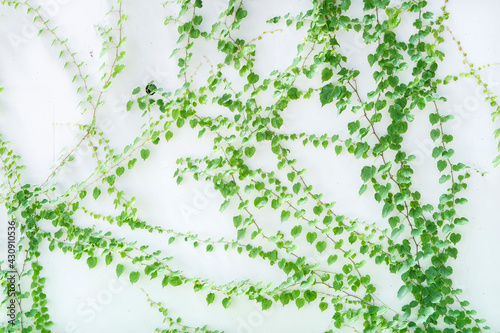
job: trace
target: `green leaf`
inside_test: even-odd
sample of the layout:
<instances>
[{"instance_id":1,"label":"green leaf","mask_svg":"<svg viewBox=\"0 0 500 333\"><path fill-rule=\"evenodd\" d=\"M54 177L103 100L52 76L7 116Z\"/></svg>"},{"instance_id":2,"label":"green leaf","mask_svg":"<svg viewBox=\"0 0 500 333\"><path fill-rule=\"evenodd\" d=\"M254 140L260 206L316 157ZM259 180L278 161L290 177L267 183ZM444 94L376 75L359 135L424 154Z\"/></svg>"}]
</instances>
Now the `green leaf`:
<instances>
[{"instance_id":1,"label":"green leaf","mask_svg":"<svg viewBox=\"0 0 500 333\"><path fill-rule=\"evenodd\" d=\"M116 274L118 278L119 278L124 271L125 268L124 265L120 264L118 264L116 268Z\"/></svg>"},{"instance_id":2,"label":"green leaf","mask_svg":"<svg viewBox=\"0 0 500 333\"><path fill-rule=\"evenodd\" d=\"M245 150L245 155L249 158L253 157L254 153L255 155L256 149L256 148L252 146L253 147L246 147Z\"/></svg>"},{"instance_id":3,"label":"green leaf","mask_svg":"<svg viewBox=\"0 0 500 333\"><path fill-rule=\"evenodd\" d=\"M432 152L432 157L435 158L439 157L443 152L444 150L445 149L441 146L437 146L439 147L434 147L433 151Z\"/></svg>"},{"instance_id":4,"label":"green leaf","mask_svg":"<svg viewBox=\"0 0 500 333\"><path fill-rule=\"evenodd\" d=\"M405 285L404 285L398 290L397 295L397 296L400 300L401 299L407 294L411 291L410 288L409 288Z\"/></svg>"},{"instance_id":5,"label":"green leaf","mask_svg":"<svg viewBox=\"0 0 500 333\"><path fill-rule=\"evenodd\" d=\"M394 204L390 203L385 203L383 207L382 213L382 217L384 218L388 216L394 209Z\"/></svg>"},{"instance_id":6,"label":"green leaf","mask_svg":"<svg viewBox=\"0 0 500 333\"><path fill-rule=\"evenodd\" d=\"M306 237L307 241L311 244L315 241L317 237L317 233L315 232L309 232Z\"/></svg>"},{"instance_id":7,"label":"green leaf","mask_svg":"<svg viewBox=\"0 0 500 333\"><path fill-rule=\"evenodd\" d=\"M199 15L196 15L193 19L193 24L196 25L200 25L202 23L203 19L203 17Z\"/></svg>"},{"instance_id":8,"label":"green leaf","mask_svg":"<svg viewBox=\"0 0 500 333\"><path fill-rule=\"evenodd\" d=\"M169 280L169 276L168 275L164 276L164 277L162 281L162 287L164 287L168 285Z\"/></svg>"},{"instance_id":9,"label":"green leaf","mask_svg":"<svg viewBox=\"0 0 500 333\"><path fill-rule=\"evenodd\" d=\"M130 170L134 167L136 162L137 162L137 159L135 158L131 160L128 163L128 169Z\"/></svg>"},{"instance_id":10,"label":"green leaf","mask_svg":"<svg viewBox=\"0 0 500 333\"><path fill-rule=\"evenodd\" d=\"M421 312L423 316L427 317L434 313L434 309L431 307L424 307Z\"/></svg>"},{"instance_id":11,"label":"green leaf","mask_svg":"<svg viewBox=\"0 0 500 333\"><path fill-rule=\"evenodd\" d=\"M492 161L492 163L494 167L498 167L500 164L500 155L497 155Z\"/></svg>"},{"instance_id":12,"label":"green leaf","mask_svg":"<svg viewBox=\"0 0 500 333\"><path fill-rule=\"evenodd\" d=\"M100 196L101 192L101 190L97 187L95 187L93 191L93 198L96 199Z\"/></svg>"},{"instance_id":13,"label":"green leaf","mask_svg":"<svg viewBox=\"0 0 500 333\"><path fill-rule=\"evenodd\" d=\"M236 15L235 16L237 20L240 20L246 17L247 15L247 11L240 7L236 12Z\"/></svg>"},{"instance_id":14,"label":"green leaf","mask_svg":"<svg viewBox=\"0 0 500 333\"><path fill-rule=\"evenodd\" d=\"M390 220L388 220L391 227L393 230L400 222L400 218L398 216L394 216L392 217L388 219Z\"/></svg>"},{"instance_id":15,"label":"green leaf","mask_svg":"<svg viewBox=\"0 0 500 333\"><path fill-rule=\"evenodd\" d=\"M384 72L382 71L378 72L380 71L374 71L373 73L373 77L377 83L379 81L383 78L384 75Z\"/></svg>"},{"instance_id":16,"label":"green leaf","mask_svg":"<svg viewBox=\"0 0 500 333\"><path fill-rule=\"evenodd\" d=\"M302 308L305 304L305 302L304 298L297 298L295 301L295 303L298 309Z\"/></svg>"},{"instance_id":17,"label":"green leaf","mask_svg":"<svg viewBox=\"0 0 500 333\"><path fill-rule=\"evenodd\" d=\"M243 219L241 215L237 216L234 216L233 219L233 223L235 228L238 228L242 223Z\"/></svg>"},{"instance_id":18,"label":"green leaf","mask_svg":"<svg viewBox=\"0 0 500 333\"><path fill-rule=\"evenodd\" d=\"M430 135L432 140L434 141L439 138L439 137L441 133L439 129L433 129L432 131L431 129Z\"/></svg>"},{"instance_id":19,"label":"green leaf","mask_svg":"<svg viewBox=\"0 0 500 333\"><path fill-rule=\"evenodd\" d=\"M213 293L209 293L206 298L207 304L208 305L212 303L213 303L213 302L215 299L215 294Z\"/></svg>"},{"instance_id":20,"label":"green leaf","mask_svg":"<svg viewBox=\"0 0 500 333\"><path fill-rule=\"evenodd\" d=\"M362 168L361 175L361 179L364 181L362 182L366 182L373 178L376 172L376 167L374 166L366 166Z\"/></svg>"},{"instance_id":21,"label":"green leaf","mask_svg":"<svg viewBox=\"0 0 500 333\"><path fill-rule=\"evenodd\" d=\"M167 142L173 137L173 133L171 131L167 131L165 134L165 138Z\"/></svg>"},{"instance_id":22,"label":"green leaf","mask_svg":"<svg viewBox=\"0 0 500 333\"><path fill-rule=\"evenodd\" d=\"M314 207L313 210L314 214L319 215L323 212L323 206L319 205L318 205Z\"/></svg>"},{"instance_id":23,"label":"green leaf","mask_svg":"<svg viewBox=\"0 0 500 333\"><path fill-rule=\"evenodd\" d=\"M254 204L256 208L260 208L264 207L267 203L268 202L268 198L266 197L256 197L254 200Z\"/></svg>"},{"instance_id":24,"label":"green leaf","mask_svg":"<svg viewBox=\"0 0 500 333\"><path fill-rule=\"evenodd\" d=\"M244 229L239 229L237 232L237 240L240 240L244 238L246 233L246 228L242 228Z\"/></svg>"},{"instance_id":25,"label":"green leaf","mask_svg":"<svg viewBox=\"0 0 500 333\"><path fill-rule=\"evenodd\" d=\"M123 71L125 67L125 65L121 64L119 64L114 67L114 71L112 75L114 77Z\"/></svg>"},{"instance_id":26,"label":"green leaf","mask_svg":"<svg viewBox=\"0 0 500 333\"><path fill-rule=\"evenodd\" d=\"M111 263L113 259L111 254L109 252L105 257L105 261L106 265L112 264Z\"/></svg>"},{"instance_id":27,"label":"green leaf","mask_svg":"<svg viewBox=\"0 0 500 333\"><path fill-rule=\"evenodd\" d=\"M434 15L434 13L428 11L428 12L423 13L422 17L425 19L431 19Z\"/></svg>"},{"instance_id":28,"label":"green leaf","mask_svg":"<svg viewBox=\"0 0 500 333\"><path fill-rule=\"evenodd\" d=\"M263 311L269 309L272 305L273 302L271 300L267 299L263 299L261 302L262 309Z\"/></svg>"},{"instance_id":29,"label":"green leaf","mask_svg":"<svg viewBox=\"0 0 500 333\"><path fill-rule=\"evenodd\" d=\"M231 297L227 297L223 299L222 302L223 307L227 309L230 306L231 302Z\"/></svg>"},{"instance_id":30,"label":"green leaf","mask_svg":"<svg viewBox=\"0 0 500 333\"><path fill-rule=\"evenodd\" d=\"M322 312L328 309L328 305L329 307L328 303L324 302L321 302L319 305L319 307L321 311Z\"/></svg>"},{"instance_id":31,"label":"green leaf","mask_svg":"<svg viewBox=\"0 0 500 333\"><path fill-rule=\"evenodd\" d=\"M369 54L367 57L367 59L369 63L370 67L372 67L376 60L376 58L373 54Z\"/></svg>"},{"instance_id":32,"label":"green leaf","mask_svg":"<svg viewBox=\"0 0 500 333\"><path fill-rule=\"evenodd\" d=\"M118 176L120 176L124 173L125 169L124 167L118 167L116 170L117 177Z\"/></svg>"},{"instance_id":33,"label":"green leaf","mask_svg":"<svg viewBox=\"0 0 500 333\"><path fill-rule=\"evenodd\" d=\"M298 225L293 228L292 227L291 233L292 237L296 238L297 237L301 234L302 230L302 226L300 225Z\"/></svg>"},{"instance_id":34,"label":"green leaf","mask_svg":"<svg viewBox=\"0 0 500 333\"><path fill-rule=\"evenodd\" d=\"M284 210L281 213L281 222L285 222L289 219L291 215L290 211Z\"/></svg>"},{"instance_id":35,"label":"green leaf","mask_svg":"<svg viewBox=\"0 0 500 333\"><path fill-rule=\"evenodd\" d=\"M328 265L332 265L333 264L337 261L338 257L337 255L330 255L327 260L328 264Z\"/></svg>"},{"instance_id":36,"label":"green leaf","mask_svg":"<svg viewBox=\"0 0 500 333\"><path fill-rule=\"evenodd\" d=\"M97 257L91 257L87 258L87 261L86 261L89 268L90 269L94 268L97 264Z\"/></svg>"},{"instance_id":37,"label":"green leaf","mask_svg":"<svg viewBox=\"0 0 500 333\"><path fill-rule=\"evenodd\" d=\"M301 95L301 91L294 87L293 87L288 90L287 95L291 100L295 100L299 99Z\"/></svg>"},{"instance_id":38,"label":"green leaf","mask_svg":"<svg viewBox=\"0 0 500 333\"><path fill-rule=\"evenodd\" d=\"M136 283L139 280L140 276L140 272L134 271L129 274L129 279L132 284Z\"/></svg>"},{"instance_id":39,"label":"green leaf","mask_svg":"<svg viewBox=\"0 0 500 333\"><path fill-rule=\"evenodd\" d=\"M313 302L317 297L317 292L312 290L306 290L304 293L304 299L309 303Z\"/></svg>"},{"instance_id":40,"label":"green leaf","mask_svg":"<svg viewBox=\"0 0 500 333\"><path fill-rule=\"evenodd\" d=\"M258 75L254 73L250 73L247 77L247 79L249 83L250 84L254 84L258 82L259 80L259 75Z\"/></svg>"},{"instance_id":41,"label":"green leaf","mask_svg":"<svg viewBox=\"0 0 500 333\"><path fill-rule=\"evenodd\" d=\"M438 123L440 119L440 118L439 114L435 113L431 113L430 115L429 113L429 120L432 125L434 125Z\"/></svg>"},{"instance_id":42,"label":"green leaf","mask_svg":"<svg viewBox=\"0 0 500 333\"><path fill-rule=\"evenodd\" d=\"M180 277L176 276L170 276L169 279L169 284L175 287L178 286L182 285L182 279Z\"/></svg>"},{"instance_id":43,"label":"green leaf","mask_svg":"<svg viewBox=\"0 0 500 333\"><path fill-rule=\"evenodd\" d=\"M60 229L55 233L54 232L54 237L60 239L58 238L62 237L63 233L63 229L62 228Z\"/></svg>"},{"instance_id":44,"label":"green leaf","mask_svg":"<svg viewBox=\"0 0 500 333\"><path fill-rule=\"evenodd\" d=\"M449 142L453 141L453 136L448 134L444 134L442 140L446 143L451 143Z\"/></svg>"},{"instance_id":45,"label":"green leaf","mask_svg":"<svg viewBox=\"0 0 500 333\"><path fill-rule=\"evenodd\" d=\"M327 67L322 70L322 82L328 81L333 75L333 70Z\"/></svg>"},{"instance_id":46,"label":"green leaf","mask_svg":"<svg viewBox=\"0 0 500 333\"><path fill-rule=\"evenodd\" d=\"M347 11L351 5L351 0L342 0L340 4L340 7L343 11Z\"/></svg>"},{"instance_id":47,"label":"green leaf","mask_svg":"<svg viewBox=\"0 0 500 333\"><path fill-rule=\"evenodd\" d=\"M321 241L316 244L316 248L319 253L321 253L325 251L327 247L327 243L325 241Z\"/></svg>"},{"instance_id":48,"label":"green leaf","mask_svg":"<svg viewBox=\"0 0 500 333\"><path fill-rule=\"evenodd\" d=\"M394 29L399 25L401 21L401 17L400 16L396 16L396 17L389 18L387 22L388 22L388 25L389 29Z\"/></svg>"},{"instance_id":49,"label":"green leaf","mask_svg":"<svg viewBox=\"0 0 500 333\"><path fill-rule=\"evenodd\" d=\"M339 96L341 91L339 87L335 86L331 83L328 84L322 87L320 94L320 101L322 105L323 106L332 102L333 102L334 98L338 97Z\"/></svg>"},{"instance_id":50,"label":"green leaf","mask_svg":"<svg viewBox=\"0 0 500 333\"><path fill-rule=\"evenodd\" d=\"M131 110L134 102L132 101L128 101L126 106L126 110L129 111Z\"/></svg>"},{"instance_id":51,"label":"green leaf","mask_svg":"<svg viewBox=\"0 0 500 333\"><path fill-rule=\"evenodd\" d=\"M461 239L461 235L456 233L452 233L451 235L450 233L450 240L453 244L457 244Z\"/></svg>"},{"instance_id":52,"label":"green leaf","mask_svg":"<svg viewBox=\"0 0 500 333\"><path fill-rule=\"evenodd\" d=\"M356 121L348 123L348 127L350 135L351 135L357 131L360 127L360 123L359 120Z\"/></svg>"},{"instance_id":53,"label":"green leaf","mask_svg":"<svg viewBox=\"0 0 500 333\"><path fill-rule=\"evenodd\" d=\"M383 109L387 104L387 101L385 100L378 100L375 105L376 110L379 111Z\"/></svg>"},{"instance_id":54,"label":"green leaf","mask_svg":"<svg viewBox=\"0 0 500 333\"><path fill-rule=\"evenodd\" d=\"M140 153L142 159L145 160L150 156L150 152L149 149L142 149Z\"/></svg>"},{"instance_id":55,"label":"green leaf","mask_svg":"<svg viewBox=\"0 0 500 333\"><path fill-rule=\"evenodd\" d=\"M133 96L134 95L138 94L141 90L141 89L142 88L139 87L135 88L132 92Z\"/></svg>"},{"instance_id":56,"label":"green leaf","mask_svg":"<svg viewBox=\"0 0 500 333\"><path fill-rule=\"evenodd\" d=\"M398 228L394 228L391 233L391 237L389 237L393 240L397 239L403 232L404 230L404 226L402 225Z\"/></svg>"},{"instance_id":57,"label":"green leaf","mask_svg":"<svg viewBox=\"0 0 500 333\"><path fill-rule=\"evenodd\" d=\"M300 192L301 184L299 183L295 183L292 188L294 193L297 194L298 194L299 190Z\"/></svg>"},{"instance_id":58,"label":"green leaf","mask_svg":"<svg viewBox=\"0 0 500 333\"><path fill-rule=\"evenodd\" d=\"M367 187L366 183L365 185L364 183L360 188L358 192L360 196L366 191Z\"/></svg>"},{"instance_id":59,"label":"green leaf","mask_svg":"<svg viewBox=\"0 0 500 333\"><path fill-rule=\"evenodd\" d=\"M357 236L354 234L350 236L349 236L348 240L350 244L352 244L357 240Z\"/></svg>"},{"instance_id":60,"label":"green leaf","mask_svg":"<svg viewBox=\"0 0 500 333\"><path fill-rule=\"evenodd\" d=\"M444 160L438 160L437 163L437 167L440 172L442 172L447 166L448 165L446 161Z\"/></svg>"},{"instance_id":61,"label":"green leaf","mask_svg":"<svg viewBox=\"0 0 500 333\"><path fill-rule=\"evenodd\" d=\"M230 203L230 202L229 198L228 200L225 200L221 205L219 211L222 212L226 210Z\"/></svg>"}]
</instances>

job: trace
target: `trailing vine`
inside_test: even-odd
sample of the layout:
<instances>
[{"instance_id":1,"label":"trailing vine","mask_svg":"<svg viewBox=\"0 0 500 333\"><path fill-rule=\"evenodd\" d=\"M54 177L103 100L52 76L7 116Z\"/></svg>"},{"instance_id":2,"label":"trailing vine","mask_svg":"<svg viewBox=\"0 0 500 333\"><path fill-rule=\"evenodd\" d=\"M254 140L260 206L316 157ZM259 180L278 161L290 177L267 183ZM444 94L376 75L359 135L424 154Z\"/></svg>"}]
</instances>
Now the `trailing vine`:
<instances>
[{"instance_id":1,"label":"trailing vine","mask_svg":"<svg viewBox=\"0 0 500 333\"><path fill-rule=\"evenodd\" d=\"M158 281L164 289L186 285L205 297L207 305L218 303L228 309L235 299L247 298L265 310L278 306L303 308L310 304L331 317L322 332L352 331L368 333L379 332L483 332L489 328L464 297L454 281L452 263L458 256L457 248L469 219L461 214L468 179L475 170L456 159L453 138L447 127L453 117L441 111L448 101L441 88L453 80L471 76L483 87L495 121L500 111L496 97L463 52L467 73L444 76L439 67L446 59L441 46L447 37L457 42L448 25L447 0L439 11L431 12L426 1L363 0L362 7L347 0L310 0L308 11L259 19L270 29L248 38L250 12L244 0L229 0L213 22L208 22L207 0L177 0L156 4L171 13L164 19L165 28L175 27L179 37L169 60L178 64L177 86L170 90L154 81L134 89L125 111L142 114L141 132L124 145L110 139L97 122L111 89L126 69L128 20L127 2L113 0L103 23L96 29L102 39L100 72L94 80L72 47L71 38L62 36L34 0L2 1L3 7L14 7L41 24L40 39L58 49L62 68L72 75L82 119L77 140L63 152L45 180L39 184L25 183L23 160L9 142L0 137L3 183L0 197L19 233L16 248L17 261L9 257L2 265L3 307L15 301L16 317L0 327L0 332L55 332L44 282L50 279L39 259L48 251L60 251L86 263L89 269L107 267L134 285L146 278ZM148 221L135 196L124 190L124 175L134 175L134 169L169 147L170 141L180 135L181 131L195 131L200 142L210 142L212 150L195 156L178 156L174 177L179 186L190 179L208 184L221 195L220 211L231 214L235 237L215 239ZM359 194L363 200L375 199L381 214L366 222L336 206L331 194L316 189L306 168L303 150L322 149L335 158L341 155L361 161ZM282 281L273 284L251 278L227 283L184 272L169 250L169 244L183 242L208 253L216 251L233 252L267 264L281 271ZM437 177L435 181L441 191L436 202L414 179L416 158L408 149L408 133L416 118L426 118ZM258 68L260 41L289 29L303 35L291 62L267 74ZM295 132L288 122L287 113L297 102L333 115L339 120L325 133ZM186 323L151 293L142 289L147 302L165 318L158 332L222 332L220 328L198 323ZM82 180L65 172L65 183L57 180L74 161L77 150L84 145L91 147L90 170ZM343 40L354 33L365 43L367 66L362 66L341 52ZM127 230L139 230L164 237L161 246L121 237L103 227L106 223ZM398 277L400 282L391 299L383 299L377 291L384 286L372 269L382 270ZM111 199L114 211L102 213L95 204ZM409 25L412 34L402 34L397 27ZM8 279L14 271L16 281L14 294ZM492 163L500 164L498 155Z\"/></svg>"}]
</instances>

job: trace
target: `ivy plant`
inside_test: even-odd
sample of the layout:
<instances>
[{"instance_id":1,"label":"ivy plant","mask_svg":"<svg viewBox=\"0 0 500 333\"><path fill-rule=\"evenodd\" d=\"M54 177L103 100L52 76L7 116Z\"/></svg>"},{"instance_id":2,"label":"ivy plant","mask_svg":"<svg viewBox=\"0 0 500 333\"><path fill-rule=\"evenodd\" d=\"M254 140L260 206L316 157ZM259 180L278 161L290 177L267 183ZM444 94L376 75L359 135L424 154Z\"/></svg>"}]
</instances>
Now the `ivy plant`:
<instances>
[{"instance_id":1,"label":"ivy plant","mask_svg":"<svg viewBox=\"0 0 500 333\"><path fill-rule=\"evenodd\" d=\"M455 157L454 138L447 127L452 118L441 111L449 102L441 87L462 78L473 77L484 90L496 125L500 107L476 65L470 62L447 24L450 14L445 0L438 10L430 10L427 1L364 0L354 4L349 0L309 0L307 12L289 13L258 19L270 30L250 38L248 22L254 14L246 0L225 0L215 19L207 24L210 0L176 0L144 6L158 6L171 14L164 18L165 29L175 28L177 41L168 61L178 65L177 86L173 90L153 81L136 86L124 108L130 113L141 114L141 132L123 147L110 139L96 121L112 88L127 69L127 35L133 27L128 22L127 2L113 0L107 15L107 24L96 28L102 40L100 73L88 73L70 38L63 36L44 13L44 7L31 0L1 1L2 7L23 11L41 27L39 39L58 50L62 70L72 75L75 94L82 101L77 109L87 121L80 125L77 143L65 149L45 180L35 185L26 182L24 159L2 135L0 141L2 182L0 198L18 232L16 255L23 263L2 262L3 307L15 303L15 318L0 326L0 332L54 332L50 296L44 287L51 276L45 273L40 257L50 251L62 252L92 269L105 267L135 286L146 280L154 280L164 288L190 286L206 300L207 307L216 304L229 309L236 297L257 303L264 312L274 307L314 308L330 317L322 332L385 332L478 333L490 329L457 288L451 264L459 255L457 248L464 232L473 227L461 213L470 176L477 171ZM216 240L149 222L133 194L124 190L126 177L138 175L137 166L148 166L154 156L185 131L194 132L200 143L210 143L210 152L195 156L181 155L171 175L181 187L190 179L207 184L220 195L220 212L232 216L235 237ZM369 222L347 213L327 195L314 187L304 162L302 151L323 150L333 158L348 157L361 162L358 195L365 200L374 200L380 211ZM169 244L183 242L210 253L218 249L250 258L280 270L285 278L277 285L249 279L227 283L183 272L170 255ZM416 118L424 118L433 147L428 159L432 159L440 195L428 196L414 180L418 165L406 146ZM259 70L261 40L285 30L303 35L290 62L270 72ZM289 130L287 114L297 102L336 117L341 129L317 133ZM189 323L175 315L151 293L144 291L145 300L165 318L158 332L222 332L220 328L198 323ZM447 61L442 45L445 40L456 41L468 70L459 75L443 75L440 65ZM66 172L64 184L57 177L72 164L80 146L91 146L93 168L81 180ZM100 228L105 223L131 231L142 231L166 236L162 250ZM374 268L396 276L399 282L391 299L380 299L377 291L382 287L375 277ZM357 36L364 46L364 64L342 52L345 36ZM112 199L114 210L105 214L95 209L95 204ZM13 294L9 278L14 271L16 282ZM81 220L96 222L92 227L82 227ZM500 157L492 156L493 164L499 165ZM398 298L402 307L390 306ZM500 135L500 130L494 131L492 141ZM218 112L208 114L207 106Z\"/></svg>"}]
</instances>

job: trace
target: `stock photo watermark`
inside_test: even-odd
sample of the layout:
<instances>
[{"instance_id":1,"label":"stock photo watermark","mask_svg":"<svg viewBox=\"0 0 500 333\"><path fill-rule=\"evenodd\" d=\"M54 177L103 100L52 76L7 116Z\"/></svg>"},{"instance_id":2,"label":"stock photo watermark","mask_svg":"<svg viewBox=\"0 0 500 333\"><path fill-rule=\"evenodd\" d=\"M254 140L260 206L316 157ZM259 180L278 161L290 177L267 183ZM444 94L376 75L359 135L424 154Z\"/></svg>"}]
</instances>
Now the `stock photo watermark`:
<instances>
[{"instance_id":1,"label":"stock photo watermark","mask_svg":"<svg viewBox=\"0 0 500 333\"><path fill-rule=\"evenodd\" d=\"M475 89L474 94L469 95L464 98L461 103L455 103L447 109L446 108L444 114L448 114L453 116L453 120L446 126L452 130L457 130L463 126L470 117L480 110L482 106L488 107L487 102L485 102L485 97L487 96L484 92L484 88L478 85ZM416 157L413 163L417 166L422 165L426 159L430 157L435 146L435 142L428 138L416 142L417 148L410 153ZM490 74L485 81L491 89L497 89L500 85L500 79L498 74Z\"/></svg>"},{"instance_id":2,"label":"stock photo watermark","mask_svg":"<svg viewBox=\"0 0 500 333\"><path fill-rule=\"evenodd\" d=\"M275 307L272 307L264 311L260 310L259 306L256 302L254 311L249 312L242 316L238 316L237 320L236 333L256 333L262 331L260 329L267 319L271 317L275 311Z\"/></svg>"},{"instance_id":3,"label":"stock photo watermark","mask_svg":"<svg viewBox=\"0 0 500 333\"><path fill-rule=\"evenodd\" d=\"M111 98L110 102L105 104L109 105L102 114L109 114L101 117L96 120L96 127L105 135L109 135L113 133L117 130L119 124L124 123L130 114L127 110L127 103L135 98L131 92L127 94L122 94L116 97ZM155 67L145 66L144 73L142 80L140 81L143 86L152 81L162 86L166 85L173 74L169 71L165 69L160 65L156 65ZM72 158L71 163L66 164L71 168L78 168L87 160L91 157L94 152L93 148L88 144L82 143L72 154ZM68 134L72 135L78 139L81 132L77 130L78 126L75 124L56 124L55 125L61 126L67 130ZM61 179L67 171L63 167L57 175L58 179Z\"/></svg>"},{"instance_id":4,"label":"stock photo watermark","mask_svg":"<svg viewBox=\"0 0 500 333\"><path fill-rule=\"evenodd\" d=\"M38 36L41 30L45 29L44 23L39 19L30 21L26 18L22 19L23 24L18 32L8 32L7 37L11 46L15 51L19 50L21 46L28 44L30 40L31 40ZM57 16L60 12L62 7L73 0L44 0L42 8L41 6L38 12L43 19L48 20L52 19Z\"/></svg>"},{"instance_id":5,"label":"stock photo watermark","mask_svg":"<svg viewBox=\"0 0 500 333\"><path fill-rule=\"evenodd\" d=\"M7 230L7 276L7 290L8 302L7 309L8 325L14 325L17 313L16 303L16 273L17 275L16 266L16 254L17 250L16 239L16 229L14 221L8 221Z\"/></svg>"},{"instance_id":6,"label":"stock photo watermark","mask_svg":"<svg viewBox=\"0 0 500 333\"><path fill-rule=\"evenodd\" d=\"M206 183L201 190L196 188L194 189L191 197L191 201L187 204L183 203L179 205L179 212L182 218L185 223L191 223L195 217L199 216L210 206L213 199L216 198L218 193L213 187L210 183Z\"/></svg>"},{"instance_id":7,"label":"stock photo watermark","mask_svg":"<svg viewBox=\"0 0 500 333\"><path fill-rule=\"evenodd\" d=\"M74 319L66 324L65 333L83 333L85 332L78 323L82 321L89 323L96 319L99 313L100 313L114 302L115 296L124 291L130 284L126 283L123 279L112 278L108 283L107 287L98 291L91 297L87 297L86 300L78 304L75 310L78 319Z\"/></svg>"}]
</instances>

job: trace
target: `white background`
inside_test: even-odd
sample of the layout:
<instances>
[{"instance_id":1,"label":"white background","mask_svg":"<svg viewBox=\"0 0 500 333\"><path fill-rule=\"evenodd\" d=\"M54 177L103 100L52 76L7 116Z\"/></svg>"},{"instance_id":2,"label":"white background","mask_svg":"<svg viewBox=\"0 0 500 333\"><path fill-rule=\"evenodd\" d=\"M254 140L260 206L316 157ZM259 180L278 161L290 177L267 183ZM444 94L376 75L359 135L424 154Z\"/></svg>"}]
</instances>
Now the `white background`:
<instances>
[{"instance_id":1,"label":"white background","mask_svg":"<svg viewBox=\"0 0 500 333\"><path fill-rule=\"evenodd\" d=\"M69 255L45 251L41 259L47 279L46 291L55 332L151 332L161 324L162 317L147 304L141 286L156 300L166 302L173 316L182 316L190 326L208 324L215 329L241 333L300 332L324 332L330 323L328 313L320 314L315 304L298 311L294 306L274 306L272 310L262 313L257 305L239 298L229 310L223 310L219 304L206 307L203 295L193 293L190 287L161 289L159 280L130 286L126 277L116 281L114 270L101 266L89 272L84 260L76 261ZM52 40L46 32L39 37L29 14L5 6L0 8L0 86L6 89L0 96L0 131L27 165L24 182L33 184L43 182L65 147L71 147L79 136L73 124L82 121L71 70L62 70L62 62L58 61L59 48L50 46ZM499 243L500 226L498 214L500 171L490 166L496 150L489 107L473 79L464 79L442 89L449 102L441 106L442 112L456 116L446 127L455 137L456 158L485 174L473 173L466 194L469 202L462 212L471 222L463 227L458 260L452 262L456 286L464 290L463 295L496 332L500 330ZM148 164L139 164L133 174L123 176L118 185L137 198L142 217L153 224L184 231L192 230L204 237L234 237L230 212L218 213L221 196L212 192L208 184L187 179L184 185L177 186L172 178L177 157L204 154L212 148L209 140L200 142L190 130L181 130L171 143L154 148ZM107 104L98 112L99 125L118 147L133 138L138 131L139 111L125 113L125 105L133 88L153 80L167 90L178 86L176 60L168 58L177 38L177 29L164 27L163 21L168 12L158 1L149 0L137 2L124 0L123 10L130 17L125 25L127 66L105 98ZM293 153L309 171L305 178L330 200L337 202L336 208L346 215L381 223L380 206L374 203L369 192L360 198L357 193L360 184L359 171L364 164L348 156L336 158L332 149L303 149L298 145ZM107 225L97 226L166 249L176 257L175 265L187 273L209 277L221 282L250 278L254 280L278 281L284 276L276 269L241 256L216 251L209 255L180 243L166 248L164 239L143 233L118 230ZM86 64L83 69L94 83L99 82L100 42L96 27L110 7L109 1L85 0L43 1L52 23L63 38L69 37L69 45ZM478 66L497 62L500 49L498 41L500 3L492 0L470 1L450 1L450 27L468 55L469 60ZM418 157L414 184L431 202L436 200L437 173L430 157L430 141L424 115L418 118L407 136L407 150ZM344 119L314 103L298 102L290 107L285 119L287 130L321 133L345 128ZM287 30L266 35L258 46L257 70L264 74L275 68L285 68L292 58L301 35ZM291 11L295 13L308 8L309 1L248 0L249 23L242 26L241 36L255 37L261 31L277 29L264 23L266 19ZM374 278L385 282L377 285L379 295L390 304L398 305L395 294L400 285L397 276L389 276L381 269L372 271ZM441 47L448 56L439 70L442 75L467 71L456 48L447 34L447 42ZM83 177L87 171L88 151L81 149L77 155L77 159L59 179L61 188ZM355 40L347 40L343 52L365 67L363 44ZM493 66L481 73L495 93L500 93L500 67ZM223 0L206 0L203 7L208 18L223 7ZM5 245L5 227L1 227L0 242ZM97 223L84 218L79 223L84 226ZM98 210L110 211L104 203ZM266 163L266 156L262 155L259 162Z\"/></svg>"}]
</instances>

